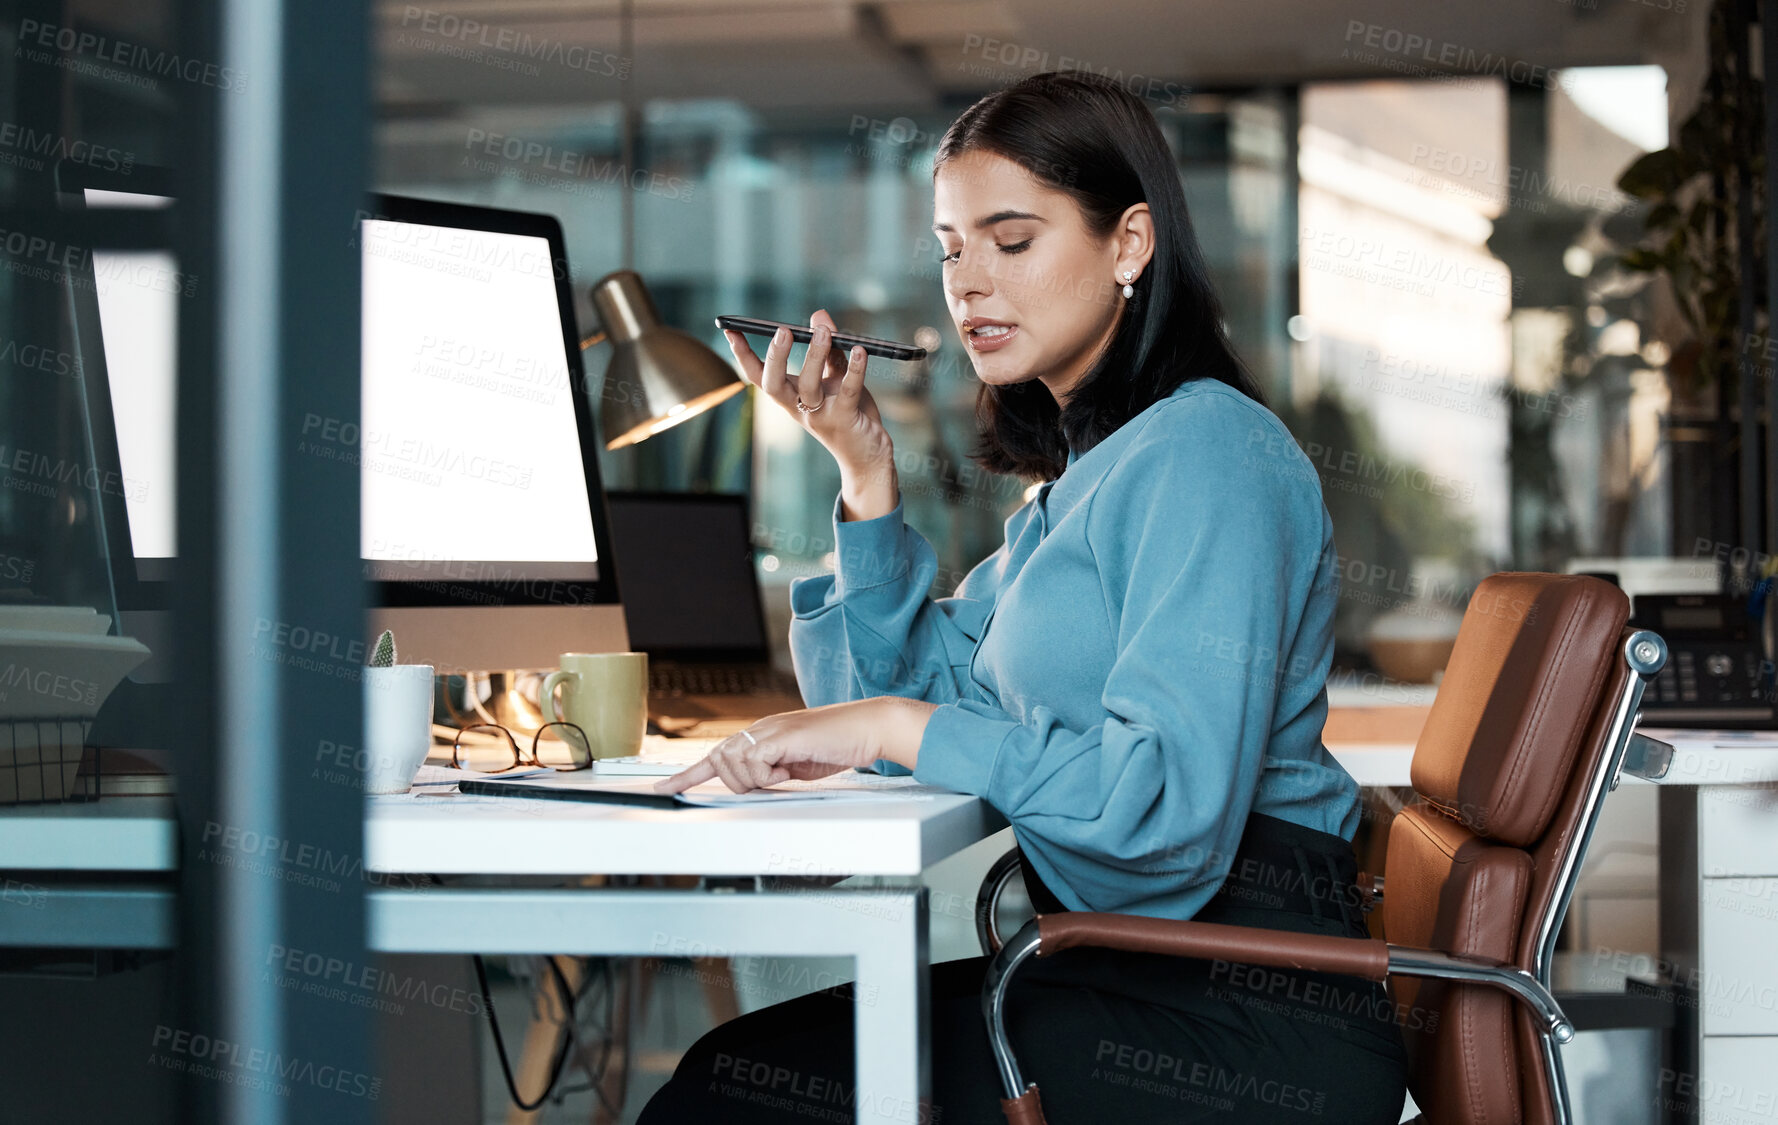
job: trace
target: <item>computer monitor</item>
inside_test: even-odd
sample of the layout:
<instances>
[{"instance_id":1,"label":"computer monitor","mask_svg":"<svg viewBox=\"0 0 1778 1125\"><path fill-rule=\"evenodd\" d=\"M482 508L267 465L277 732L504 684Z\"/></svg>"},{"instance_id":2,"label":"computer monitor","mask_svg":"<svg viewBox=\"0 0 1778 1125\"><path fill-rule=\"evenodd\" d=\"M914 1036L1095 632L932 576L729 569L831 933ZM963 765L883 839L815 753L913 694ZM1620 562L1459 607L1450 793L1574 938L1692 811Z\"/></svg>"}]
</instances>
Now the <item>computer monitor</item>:
<instances>
[{"instance_id":1,"label":"computer monitor","mask_svg":"<svg viewBox=\"0 0 1778 1125\"><path fill-rule=\"evenodd\" d=\"M71 258L66 278L75 355L89 418L92 466L118 618L117 631L143 641L155 655L128 677L139 683L162 683L171 676L172 625L167 610L175 537L174 415L176 383L178 302L188 283L170 249L102 250ZM55 169L61 205L70 210L128 209L157 212L153 219L167 219L173 206L172 176L167 170L144 166L112 170L64 160Z\"/></svg>"},{"instance_id":2,"label":"computer monitor","mask_svg":"<svg viewBox=\"0 0 1778 1125\"><path fill-rule=\"evenodd\" d=\"M563 236L553 217L374 195L357 220L363 282L362 413L357 423L306 415L293 436L303 454L358 464L361 471L361 551L372 604L365 636L393 628L403 663L432 663L444 671L545 668L564 651L628 651L597 460L596 431L582 373ZM161 632L177 533L173 472L178 272L169 252L94 252L69 285L93 428L94 460L122 486L102 500L123 627L135 635ZM173 206L169 174L139 166L126 175L65 166L57 175L66 205L84 208Z\"/></svg>"},{"instance_id":3,"label":"computer monitor","mask_svg":"<svg viewBox=\"0 0 1778 1125\"><path fill-rule=\"evenodd\" d=\"M597 432L583 375L562 228L549 216L376 195L359 227L363 267L363 430L349 446L362 458L362 554L376 593L371 629L393 628L402 659L454 669L517 669L554 667L561 652L629 651L597 458Z\"/></svg>"}]
</instances>

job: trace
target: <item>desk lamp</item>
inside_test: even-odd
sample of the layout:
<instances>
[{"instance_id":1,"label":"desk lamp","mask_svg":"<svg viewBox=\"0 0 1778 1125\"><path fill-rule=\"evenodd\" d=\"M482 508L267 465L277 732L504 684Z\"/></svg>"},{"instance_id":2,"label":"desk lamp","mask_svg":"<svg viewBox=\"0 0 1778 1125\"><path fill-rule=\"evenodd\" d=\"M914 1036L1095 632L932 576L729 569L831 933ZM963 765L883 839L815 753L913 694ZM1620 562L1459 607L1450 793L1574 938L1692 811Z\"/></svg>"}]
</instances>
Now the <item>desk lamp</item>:
<instances>
[{"instance_id":1,"label":"desk lamp","mask_svg":"<svg viewBox=\"0 0 1778 1125\"><path fill-rule=\"evenodd\" d=\"M584 350L607 338L613 346L601 393L602 435L608 451L637 443L713 407L748 386L727 362L691 335L663 325L639 274L625 268L607 275L592 286L590 297L604 330L581 341Z\"/></svg>"}]
</instances>

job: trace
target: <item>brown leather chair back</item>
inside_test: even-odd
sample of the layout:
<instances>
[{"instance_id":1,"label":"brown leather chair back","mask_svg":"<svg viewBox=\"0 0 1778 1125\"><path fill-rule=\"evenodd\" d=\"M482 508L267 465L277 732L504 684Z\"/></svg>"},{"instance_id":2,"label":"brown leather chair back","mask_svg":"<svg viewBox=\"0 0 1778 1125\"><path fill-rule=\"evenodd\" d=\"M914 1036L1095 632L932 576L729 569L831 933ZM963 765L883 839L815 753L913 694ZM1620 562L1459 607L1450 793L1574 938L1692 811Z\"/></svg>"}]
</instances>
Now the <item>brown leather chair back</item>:
<instances>
[{"instance_id":1,"label":"brown leather chair back","mask_svg":"<svg viewBox=\"0 0 1778 1125\"><path fill-rule=\"evenodd\" d=\"M1610 582L1581 576L1503 572L1485 579L1470 599L1450 661L1412 759L1411 780L1420 800L1397 815L1389 833L1383 905L1385 938L1394 943L1532 967L1539 921L1552 906L1565 851L1573 845L1585 802L1587 768L1606 754L1611 714L1628 673L1621 654L1630 604ZM1548 1093L1533 1027L1504 992L1482 986L1398 977L1392 981L1410 1057L1410 1089L1430 1125L1537 1125L1548 1120Z\"/></svg>"}]
</instances>

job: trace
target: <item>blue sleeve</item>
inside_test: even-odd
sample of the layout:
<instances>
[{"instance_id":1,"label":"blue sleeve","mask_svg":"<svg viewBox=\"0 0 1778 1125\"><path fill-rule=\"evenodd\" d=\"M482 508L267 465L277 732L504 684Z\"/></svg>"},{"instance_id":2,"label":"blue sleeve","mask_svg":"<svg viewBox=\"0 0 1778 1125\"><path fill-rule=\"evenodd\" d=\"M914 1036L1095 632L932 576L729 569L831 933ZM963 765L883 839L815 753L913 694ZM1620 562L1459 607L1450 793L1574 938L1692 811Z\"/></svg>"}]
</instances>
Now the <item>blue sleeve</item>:
<instances>
[{"instance_id":1,"label":"blue sleeve","mask_svg":"<svg viewBox=\"0 0 1778 1125\"><path fill-rule=\"evenodd\" d=\"M1319 485L1307 463L1277 465L1244 455L1241 437L1255 426L1278 424L1249 406L1227 403L1145 427L1100 483L1090 502L1086 534L1099 570L1117 653L1100 695L1105 719L1084 729L1068 729L1050 708L1035 704L1022 721L989 702L961 701L936 708L925 731L914 774L923 781L983 796L1012 821L1028 861L1067 907L1190 918L1226 877L1255 795L1270 740L1277 692L1332 655L1289 656L1327 543Z\"/></svg>"},{"instance_id":2,"label":"blue sleeve","mask_svg":"<svg viewBox=\"0 0 1778 1125\"><path fill-rule=\"evenodd\" d=\"M1005 546L971 570L952 597L933 599L927 596L937 572L936 556L928 540L904 523L902 500L887 514L869 520L843 521L841 500L836 496L834 511L835 572L792 580L790 590L791 619L789 645L799 687L809 707L892 694L941 704L981 694L970 690L969 665L994 600L1006 551Z\"/></svg>"}]
</instances>

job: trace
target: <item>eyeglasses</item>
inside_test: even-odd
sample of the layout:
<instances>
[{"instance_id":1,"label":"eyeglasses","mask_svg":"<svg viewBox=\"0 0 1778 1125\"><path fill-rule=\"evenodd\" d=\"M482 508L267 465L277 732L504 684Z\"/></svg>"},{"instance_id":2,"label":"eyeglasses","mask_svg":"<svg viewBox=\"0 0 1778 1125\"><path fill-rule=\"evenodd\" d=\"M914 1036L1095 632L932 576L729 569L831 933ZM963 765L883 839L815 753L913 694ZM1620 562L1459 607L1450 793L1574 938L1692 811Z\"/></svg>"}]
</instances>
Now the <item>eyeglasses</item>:
<instances>
[{"instance_id":1,"label":"eyeglasses","mask_svg":"<svg viewBox=\"0 0 1778 1125\"><path fill-rule=\"evenodd\" d=\"M530 756L526 759L511 731L499 724L477 724L460 728L453 739L451 766L486 773L504 772L528 765L565 772L590 768L593 760L589 741L583 729L574 723L562 721L542 725L532 738Z\"/></svg>"}]
</instances>

